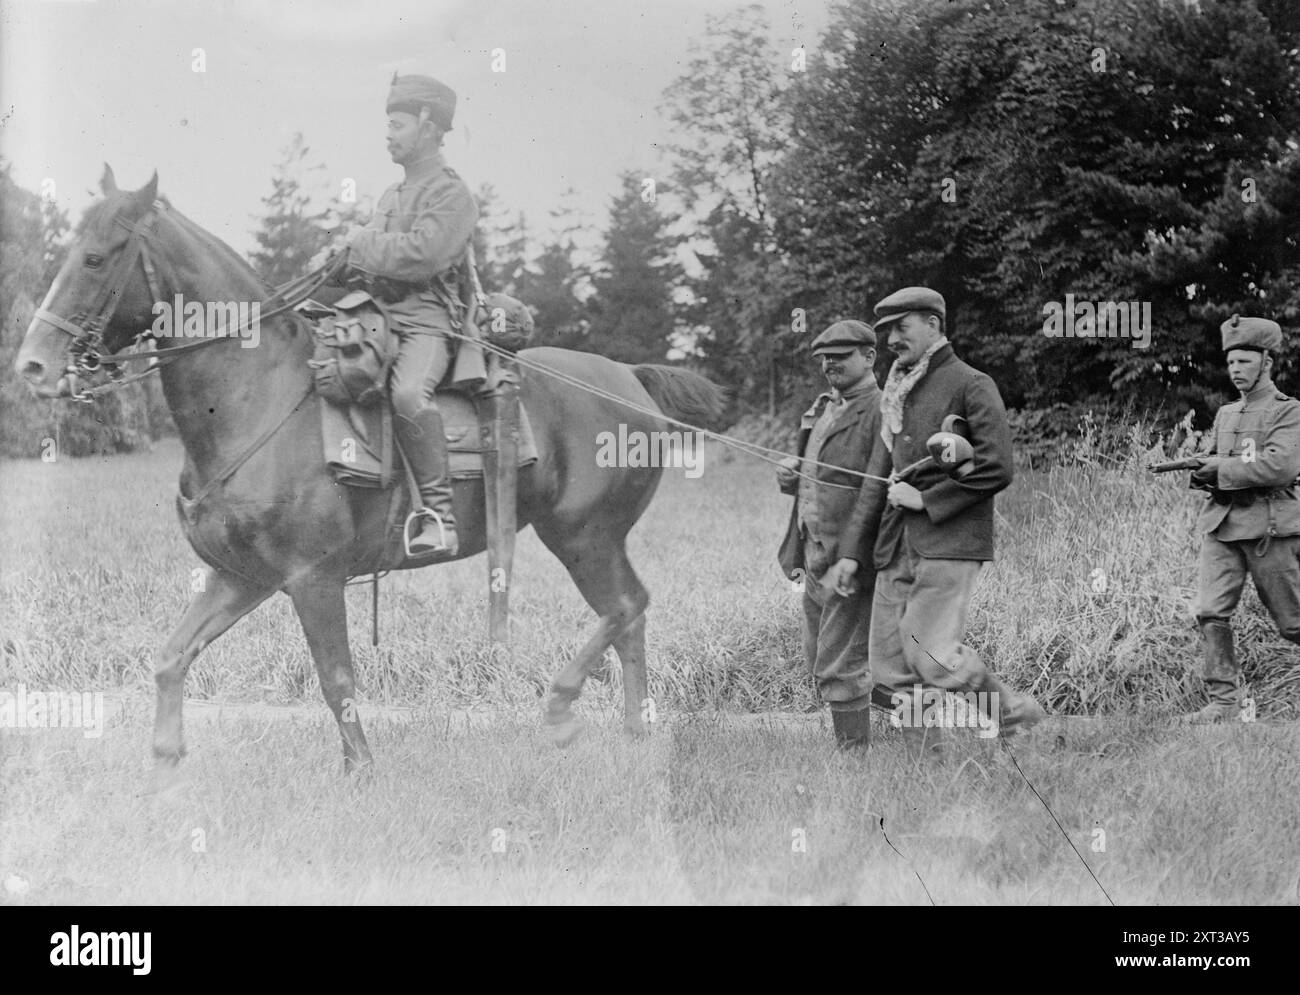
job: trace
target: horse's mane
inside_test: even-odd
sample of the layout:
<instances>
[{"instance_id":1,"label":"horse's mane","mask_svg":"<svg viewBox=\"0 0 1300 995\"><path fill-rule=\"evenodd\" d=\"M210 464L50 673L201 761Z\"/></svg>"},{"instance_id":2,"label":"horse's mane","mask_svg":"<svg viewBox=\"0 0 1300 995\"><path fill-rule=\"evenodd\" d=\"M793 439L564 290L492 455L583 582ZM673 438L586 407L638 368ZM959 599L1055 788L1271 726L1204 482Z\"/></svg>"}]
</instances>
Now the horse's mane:
<instances>
[{"instance_id":1,"label":"horse's mane","mask_svg":"<svg viewBox=\"0 0 1300 995\"><path fill-rule=\"evenodd\" d=\"M174 207L166 196L159 195L157 199L163 205L165 212L164 216L172 220L192 238L200 243L208 251L219 255L254 282L266 293L271 289L257 274L247 260L219 238L200 226Z\"/></svg>"}]
</instances>

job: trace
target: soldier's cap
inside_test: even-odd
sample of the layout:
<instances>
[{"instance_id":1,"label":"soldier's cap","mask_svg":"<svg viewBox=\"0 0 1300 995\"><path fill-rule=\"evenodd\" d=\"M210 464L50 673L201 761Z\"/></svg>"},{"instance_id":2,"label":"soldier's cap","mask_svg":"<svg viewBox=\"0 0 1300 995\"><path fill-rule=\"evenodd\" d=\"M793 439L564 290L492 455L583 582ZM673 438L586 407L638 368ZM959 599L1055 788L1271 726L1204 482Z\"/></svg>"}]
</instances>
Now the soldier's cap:
<instances>
[{"instance_id":1,"label":"soldier's cap","mask_svg":"<svg viewBox=\"0 0 1300 995\"><path fill-rule=\"evenodd\" d=\"M860 321L848 319L835 322L814 339L811 345L812 356L826 355L835 356L846 356L859 347L875 348L877 343L877 339L872 327Z\"/></svg>"},{"instance_id":2,"label":"soldier's cap","mask_svg":"<svg viewBox=\"0 0 1300 995\"><path fill-rule=\"evenodd\" d=\"M1235 314L1221 325L1222 349L1225 353L1234 349L1266 350L1275 353L1281 350L1283 343L1282 331L1278 323L1268 319L1253 317L1243 317Z\"/></svg>"},{"instance_id":3,"label":"soldier's cap","mask_svg":"<svg viewBox=\"0 0 1300 995\"><path fill-rule=\"evenodd\" d=\"M534 329L534 321L531 311L522 301L499 291L486 295L484 310L489 321L495 319L499 308L508 330L519 332L526 336L530 336Z\"/></svg>"},{"instance_id":4,"label":"soldier's cap","mask_svg":"<svg viewBox=\"0 0 1300 995\"><path fill-rule=\"evenodd\" d=\"M386 105L386 113L404 112L419 116L421 108L427 108L430 119L446 130L451 130L456 103L456 94L449 86L429 76L414 74L399 76L395 72L390 88Z\"/></svg>"},{"instance_id":5,"label":"soldier's cap","mask_svg":"<svg viewBox=\"0 0 1300 995\"><path fill-rule=\"evenodd\" d=\"M936 291L925 287L907 287L893 293L883 299L875 305L874 312L876 316L875 328L880 329L882 325L900 320L908 314L917 311L927 311L936 313L942 318L946 319L946 304L943 296Z\"/></svg>"}]
</instances>

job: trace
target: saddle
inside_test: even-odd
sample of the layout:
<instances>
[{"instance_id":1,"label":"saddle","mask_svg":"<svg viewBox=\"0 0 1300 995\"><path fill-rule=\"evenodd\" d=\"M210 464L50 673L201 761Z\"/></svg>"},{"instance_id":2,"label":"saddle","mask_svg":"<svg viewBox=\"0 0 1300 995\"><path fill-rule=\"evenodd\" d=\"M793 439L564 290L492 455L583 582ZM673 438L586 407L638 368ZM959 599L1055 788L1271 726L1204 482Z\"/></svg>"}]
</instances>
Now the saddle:
<instances>
[{"instance_id":1,"label":"saddle","mask_svg":"<svg viewBox=\"0 0 1300 995\"><path fill-rule=\"evenodd\" d=\"M366 292L356 291L340 299L332 308L314 303L301 309L308 317L319 317L314 333L316 348L311 364L320 405L324 460L340 485L388 489L401 471L393 438L390 407L387 401L387 378L399 346L382 307ZM485 356L477 344L461 342L454 361L434 396L443 420L452 479L471 479L483 476L484 428L477 401L492 397L504 374L496 354ZM536 462L537 451L527 411L520 404L518 466Z\"/></svg>"}]
</instances>

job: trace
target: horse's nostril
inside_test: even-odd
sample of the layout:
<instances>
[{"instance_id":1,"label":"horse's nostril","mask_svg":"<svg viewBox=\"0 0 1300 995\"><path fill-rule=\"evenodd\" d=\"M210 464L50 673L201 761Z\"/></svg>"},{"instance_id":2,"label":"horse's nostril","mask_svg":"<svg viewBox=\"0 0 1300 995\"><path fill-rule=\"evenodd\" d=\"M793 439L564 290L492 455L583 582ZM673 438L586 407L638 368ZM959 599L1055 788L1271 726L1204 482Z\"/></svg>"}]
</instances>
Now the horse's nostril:
<instances>
[{"instance_id":1,"label":"horse's nostril","mask_svg":"<svg viewBox=\"0 0 1300 995\"><path fill-rule=\"evenodd\" d=\"M44 377L46 369L45 364L39 360L34 359L30 359L25 362L18 363L19 371L22 376L29 381L35 383L40 382Z\"/></svg>"}]
</instances>

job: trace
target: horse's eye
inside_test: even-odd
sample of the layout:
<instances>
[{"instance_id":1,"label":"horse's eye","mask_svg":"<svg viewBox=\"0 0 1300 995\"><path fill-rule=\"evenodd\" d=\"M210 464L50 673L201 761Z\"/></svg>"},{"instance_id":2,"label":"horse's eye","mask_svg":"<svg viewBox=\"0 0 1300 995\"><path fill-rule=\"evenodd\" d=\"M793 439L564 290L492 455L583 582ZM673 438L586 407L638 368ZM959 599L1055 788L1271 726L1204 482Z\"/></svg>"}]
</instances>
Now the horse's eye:
<instances>
[{"instance_id":1,"label":"horse's eye","mask_svg":"<svg viewBox=\"0 0 1300 995\"><path fill-rule=\"evenodd\" d=\"M104 258L100 255L95 253L87 253L85 257L85 265L89 268L93 269L98 268L102 263Z\"/></svg>"}]
</instances>

